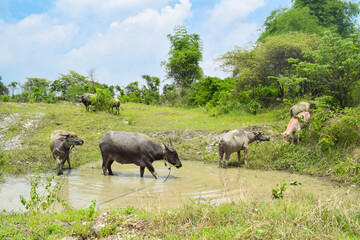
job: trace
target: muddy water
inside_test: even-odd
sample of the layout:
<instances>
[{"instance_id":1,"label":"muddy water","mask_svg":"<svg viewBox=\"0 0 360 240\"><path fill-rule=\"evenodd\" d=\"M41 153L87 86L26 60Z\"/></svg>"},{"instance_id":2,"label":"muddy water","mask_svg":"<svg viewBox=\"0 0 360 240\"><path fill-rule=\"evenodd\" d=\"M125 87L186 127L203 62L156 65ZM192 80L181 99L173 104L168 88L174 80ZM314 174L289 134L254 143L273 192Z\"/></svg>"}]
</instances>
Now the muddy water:
<instances>
[{"instance_id":1,"label":"muddy water","mask_svg":"<svg viewBox=\"0 0 360 240\"><path fill-rule=\"evenodd\" d=\"M169 172L168 167L165 167L163 162L155 162L154 165L159 177L158 181L145 169L144 179L139 177L139 167L132 165L122 165L114 163L112 168L115 176L103 176L100 162L89 164L69 172L65 170L64 183L61 194L74 208L86 208L90 205L92 200L96 200L98 208L103 209L132 206L144 209L160 209L179 206L185 203L200 202L246 201L253 200L271 200L271 192L273 188L284 180L287 183L285 197L300 192L313 194L321 198L335 197L346 198L352 197L360 199L360 192L352 187L342 187L337 184L318 178L276 171L265 171L249 170L242 168L219 169L215 164L206 164L195 161L183 161L183 167L179 169L172 167L168 178ZM23 211L24 209L19 200L19 194L29 198L30 186L30 176L17 178L7 178L5 183L0 185L0 209L6 209L6 211ZM289 184L294 181L302 184L295 186Z\"/></svg>"}]
</instances>

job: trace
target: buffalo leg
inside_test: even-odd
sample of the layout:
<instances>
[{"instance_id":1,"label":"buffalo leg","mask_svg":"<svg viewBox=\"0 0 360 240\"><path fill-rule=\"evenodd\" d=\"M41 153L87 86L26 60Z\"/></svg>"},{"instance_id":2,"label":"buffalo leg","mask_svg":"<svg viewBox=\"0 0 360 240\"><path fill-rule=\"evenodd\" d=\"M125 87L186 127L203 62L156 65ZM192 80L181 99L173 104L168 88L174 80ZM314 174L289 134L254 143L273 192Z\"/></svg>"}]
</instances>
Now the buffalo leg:
<instances>
[{"instance_id":1,"label":"buffalo leg","mask_svg":"<svg viewBox=\"0 0 360 240\"><path fill-rule=\"evenodd\" d=\"M244 151L244 164L247 165L247 149L245 146Z\"/></svg>"},{"instance_id":2,"label":"buffalo leg","mask_svg":"<svg viewBox=\"0 0 360 240\"><path fill-rule=\"evenodd\" d=\"M141 166L140 169L140 177L143 177L144 175L144 173L145 167Z\"/></svg>"},{"instance_id":3,"label":"buffalo leg","mask_svg":"<svg viewBox=\"0 0 360 240\"><path fill-rule=\"evenodd\" d=\"M71 169L70 158L68 156L67 160L69 167L69 169Z\"/></svg>"},{"instance_id":4,"label":"buffalo leg","mask_svg":"<svg viewBox=\"0 0 360 240\"><path fill-rule=\"evenodd\" d=\"M223 148L220 144L219 146L219 168L223 167L222 166L222 163L224 152Z\"/></svg>"},{"instance_id":5,"label":"buffalo leg","mask_svg":"<svg viewBox=\"0 0 360 240\"><path fill-rule=\"evenodd\" d=\"M62 172L64 164L65 163L67 159L65 159L67 158L63 159L59 165L58 164L57 175L62 175Z\"/></svg>"},{"instance_id":6,"label":"buffalo leg","mask_svg":"<svg viewBox=\"0 0 360 240\"><path fill-rule=\"evenodd\" d=\"M238 159L238 163L240 167L240 162L241 156L240 149L237 153Z\"/></svg>"},{"instance_id":7,"label":"buffalo leg","mask_svg":"<svg viewBox=\"0 0 360 240\"><path fill-rule=\"evenodd\" d=\"M147 162L145 164L146 167L151 173L154 177L155 178L157 179L158 178L155 172L155 170L151 163Z\"/></svg>"},{"instance_id":8,"label":"buffalo leg","mask_svg":"<svg viewBox=\"0 0 360 240\"><path fill-rule=\"evenodd\" d=\"M230 158L230 154L225 154L224 164L224 168L228 168L228 162Z\"/></svg>"},{"instance_id":9,"label":"buffalo leg","mask_svg":"<svg viewBox=\"0 0 360 240\"><path fill-rule=\"evenodd\" d=\"M109 174L110 175L114 175L112 171L111 166L114 161L115 160L111 159L108 161L108 166L107 166Z\"/></svg>"}]
</instances>

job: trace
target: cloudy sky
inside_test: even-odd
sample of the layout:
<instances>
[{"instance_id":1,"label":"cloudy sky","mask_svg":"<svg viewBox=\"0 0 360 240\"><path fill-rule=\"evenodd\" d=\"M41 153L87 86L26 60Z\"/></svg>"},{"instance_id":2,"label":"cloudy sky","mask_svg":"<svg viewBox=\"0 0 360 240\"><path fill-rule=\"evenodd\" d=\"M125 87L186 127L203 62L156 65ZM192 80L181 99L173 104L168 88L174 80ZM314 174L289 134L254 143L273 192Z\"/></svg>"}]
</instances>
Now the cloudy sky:
<instances>
[{"instance_id":1,"label":"cloudy sky","mask_svg":"<svg viewBox=\"0 0 360 240\"><path fill-rule=\"evenodd\" d=\"M204 46L202 67L206 76L224 77L228 75L218 68L218 63L213 60L221 54L233 49L237 46L244 46L248 43L256 41L265 18L276 8L290 6L292 0L132 0L0 0L0 74L3 83L7 85L14 81L24 83L27 77L34 77L45 78L52 81L58 78L59 73L66 74L72 69L86 77L92 68L95 72L95 78L98 82L113 85L119 85L123 87L134 81L140 81L140 86L145 83L140 76L145 74L159 77L163 83L170 83L165 77L164 69L160 66L160 62L168 59L168 53L170 46L167 34L173 34L174 26L184 25L189 33L199 34Z\"/></svg>"}]
</instances>

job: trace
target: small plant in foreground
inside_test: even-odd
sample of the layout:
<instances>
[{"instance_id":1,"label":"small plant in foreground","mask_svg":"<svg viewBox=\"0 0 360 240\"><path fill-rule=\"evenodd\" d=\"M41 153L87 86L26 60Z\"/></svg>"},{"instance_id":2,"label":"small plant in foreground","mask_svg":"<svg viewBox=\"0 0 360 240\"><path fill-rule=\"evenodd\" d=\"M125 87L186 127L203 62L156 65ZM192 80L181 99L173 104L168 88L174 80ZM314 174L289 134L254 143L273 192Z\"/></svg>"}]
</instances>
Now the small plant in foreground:
<instances>
[{"instance_id":1,"label":"small plant in foreground","mask_svg":"<svg viewBox=\"0 0 360 240\"><path fill-rule=\"evenodd\" d=\"M20 195L20 200L27 210L39 212L48 210L49 207L56 201L64 205L65 201L61 199L59 193L63 183L59 181L56 181L55 186L52 186L54 176L46 177L46 183L44 189L44 193L41 195L38 190L42 177L36 172L31 181L30 199L26 200L24 196Z\"/></svg>"},{"instance_id":2,"label":"small plant in foreground","mask_svg":"<svg viewBox=\"0 0 360 240\"><path fill-rule=\"evenodd\" d=\"M275 199L283 198L283 194L286 190L286 182L284 181L279 185L280 184L276 184L276 188L273 188L272 191L272 197Z\"/></svg>"}]
</instances>

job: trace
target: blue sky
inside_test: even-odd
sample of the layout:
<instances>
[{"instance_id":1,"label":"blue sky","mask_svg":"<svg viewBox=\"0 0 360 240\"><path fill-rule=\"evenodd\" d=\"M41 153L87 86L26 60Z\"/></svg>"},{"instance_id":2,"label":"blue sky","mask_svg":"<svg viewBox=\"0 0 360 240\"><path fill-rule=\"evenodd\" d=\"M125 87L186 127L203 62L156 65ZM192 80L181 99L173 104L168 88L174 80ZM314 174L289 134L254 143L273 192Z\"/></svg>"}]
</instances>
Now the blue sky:
<instances>
[{"instance_id":1,"label":"blue sky","mask_svg":"<svg viewBox=\"0 0 360 240\"><path fill-rule=\"evenodd\" d=\"M143 74L159 77L163 83L170 83L165 77L164 69L160 65L160 61L167 61L170 44L166 36L173 33L174 26L183 25L187 28L188 32L199 34L204 46L202 67L206 76L225 77L229 75L218 68L220 64L213 60L218 56L232 49L236 46L244 46L250 42L255 42L264 21L274 9L290 6L292 0L147 0L0 0L0 74L3 83L7 85L14 81L24 83L27 77L34 77L45 78L52 81L58 78L60 73L67 74L70 69L87 76L91 68L95 71L95 78L98 82L113 85L127 86L131 82L138 81L141 85L145 83L141 78Z\"/></svg>"}]
</instances>

